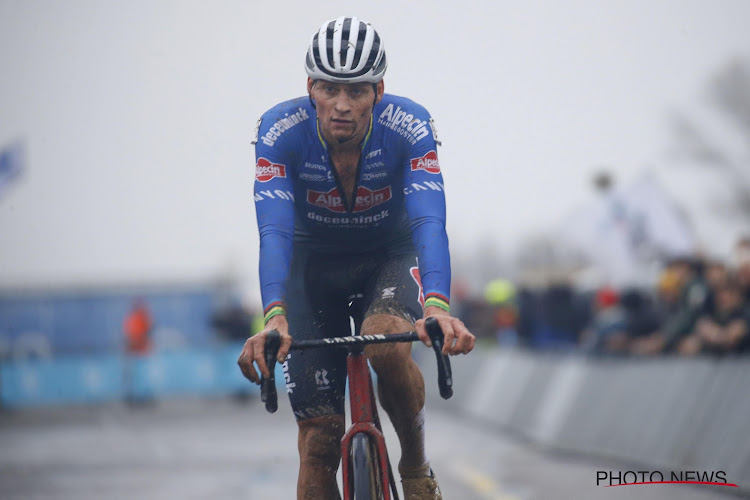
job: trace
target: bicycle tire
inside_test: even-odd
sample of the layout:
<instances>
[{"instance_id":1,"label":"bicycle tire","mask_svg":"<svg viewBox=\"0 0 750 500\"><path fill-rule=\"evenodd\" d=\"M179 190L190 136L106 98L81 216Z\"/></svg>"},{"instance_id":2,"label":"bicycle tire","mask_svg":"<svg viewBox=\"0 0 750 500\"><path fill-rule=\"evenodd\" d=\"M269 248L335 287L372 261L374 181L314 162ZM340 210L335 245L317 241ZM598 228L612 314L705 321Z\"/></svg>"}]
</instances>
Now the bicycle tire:
<instances>
[{"instance_id":1,"label":"bicycle tire","mask_svg":"<svg viewBox=\"0 0 750 500\"><path fill-rule=\"evenodd\" d=\"M352 437L351 452L351 456L353 496L354 500L381 500L384 498L383 493L383 486L381 483L381 474L379 458L375 446L367 433L357 433Z\"/></svg>"}]
</instances>

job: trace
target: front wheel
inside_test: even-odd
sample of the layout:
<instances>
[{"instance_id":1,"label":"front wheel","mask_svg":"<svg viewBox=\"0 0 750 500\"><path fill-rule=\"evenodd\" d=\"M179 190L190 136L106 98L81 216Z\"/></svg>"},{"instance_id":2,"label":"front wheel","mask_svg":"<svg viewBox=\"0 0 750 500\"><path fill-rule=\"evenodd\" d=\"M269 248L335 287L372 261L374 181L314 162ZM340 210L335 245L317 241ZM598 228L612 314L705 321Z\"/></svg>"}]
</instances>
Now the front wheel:
<instances>
[{"instance_id":1,"label":"front wheel","mask_svg":"<svg viewBox=\"0 0 750 500\"><path fill-rule=\"evenodd\" d=\"M353 436L351 447L352 483L354 495L353 496L354 500L379 500L383 499L383 486L381 483L381 475L379 458L375 446L369 436L365 433L358 433Z\"/></svg>"}]
</instances>

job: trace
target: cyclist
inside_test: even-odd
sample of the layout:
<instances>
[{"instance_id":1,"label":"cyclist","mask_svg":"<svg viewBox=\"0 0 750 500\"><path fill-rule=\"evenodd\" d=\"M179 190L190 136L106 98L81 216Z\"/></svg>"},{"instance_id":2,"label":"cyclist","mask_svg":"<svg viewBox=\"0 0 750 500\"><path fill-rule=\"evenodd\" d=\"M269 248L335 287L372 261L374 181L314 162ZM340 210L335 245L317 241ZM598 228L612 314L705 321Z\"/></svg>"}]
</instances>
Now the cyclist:
<instances>
[{"instance_id":1,"label":"cyclist","mask_svg":"<svg viewBox=\"0 0 750 500\"><path fill-rule=\"evenodd\" d=\"M340 498L335 477L340 458L340 441L344 432L345 352L318 350L287 355L292 336L300 339L350 335L350 315L364 334L399 333L415 328L424 344L431 345L423 323L426 317L436 317L445 335L445 354L465 354L473 349L475 339L462 322L449 314L450 264L445 222L445 201L432 120L424 108L408 99L384 93L385 54L381 38L370 24L349 16L325 22L312 38L305 61L308 95L279 104L265 113L257 123L255 201L260 238L260 278L266 328L247 340L238 362L245 377L256 383L269 372L262 355L267 332L278 329L282 340L278 358L283 365L289 398L297 421L300 462L297 498ZM424 380L410 353L410 344L386 344L365 349L378 380L378 395L399 437L402 455L398 466L406 499L442 498L424 449Z\"/></svg>"}]
</instances>

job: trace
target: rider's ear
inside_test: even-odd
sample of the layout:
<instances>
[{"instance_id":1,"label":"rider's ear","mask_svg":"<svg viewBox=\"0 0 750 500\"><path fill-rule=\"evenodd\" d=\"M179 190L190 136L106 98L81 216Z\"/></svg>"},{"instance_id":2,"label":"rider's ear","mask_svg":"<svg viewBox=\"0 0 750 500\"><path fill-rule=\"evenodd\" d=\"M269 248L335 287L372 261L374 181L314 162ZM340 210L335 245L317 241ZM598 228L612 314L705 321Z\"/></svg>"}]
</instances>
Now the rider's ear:
<instances>
[{"instance_id":1,"label":"rider's ear","mask_svg":"<svg viewBox=\"0 0 750 500\"><path fill-rule=\"evenodd\" d=\"M381 80L380 81L373 85L375 93L374 105L378 103L382 98L384 94L384 82L385 81Z\"/></svg>"},{"instance_id":2,"label":"rider's ear","mask_svg":"<svg viewBox=\"0 0 750 500\"><path fill-rule=\"evenodd\" d=\"M307 86L308 96L311 103L314 109L315 108L316 110L316 106L315 102L312 97L312 91L315 85L316 81L312 80L309 76L307 82Z\"/></svg>"}]
</instances>

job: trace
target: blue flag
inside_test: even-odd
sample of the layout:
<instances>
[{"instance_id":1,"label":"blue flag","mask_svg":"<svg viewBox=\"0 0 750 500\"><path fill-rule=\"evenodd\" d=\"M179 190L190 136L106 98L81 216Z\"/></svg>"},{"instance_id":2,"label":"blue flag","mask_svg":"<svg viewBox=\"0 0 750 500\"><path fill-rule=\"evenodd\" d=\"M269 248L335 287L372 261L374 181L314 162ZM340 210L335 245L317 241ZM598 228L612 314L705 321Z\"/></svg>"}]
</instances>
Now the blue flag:
<instances>
[{"instance_id":1,"label":"blue flag","mask_svg":"<svg viewBox=\"0 0 750 500\"><path fill-rule=\"evenodd\" d=\"M1 149L0 150L0 197L11 184L14 180L18 178L24 167L25 158L23 145L19 140Z\"/></svg>"}]
</instances>

